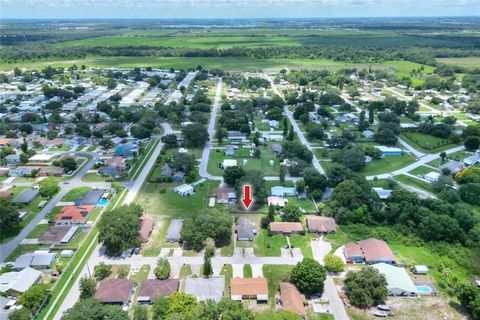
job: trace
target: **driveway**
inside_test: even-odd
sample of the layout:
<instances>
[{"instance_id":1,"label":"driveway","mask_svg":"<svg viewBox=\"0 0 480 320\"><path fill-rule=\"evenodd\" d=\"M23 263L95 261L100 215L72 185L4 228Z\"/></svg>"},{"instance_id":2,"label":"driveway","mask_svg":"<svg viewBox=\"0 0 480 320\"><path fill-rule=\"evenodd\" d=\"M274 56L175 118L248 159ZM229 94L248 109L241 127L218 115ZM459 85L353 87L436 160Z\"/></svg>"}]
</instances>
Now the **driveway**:
<instances>
[{"instance_id":1,"label":"driveway","mask_svg":"<svg viewBox=\"0 0 480 320\"><path fill-rule=\"evenodd\" d=\"M324 263L323 259L331 250L331 244L328 242L324 241L320 239L321 240L311 240L311 246L314 259L318 261L319 263L323 265Z\"/></svg>"},{"instance_id":2,"label":"driveway","mask_svg":"<svg viewBox=\"0 0 480 320\"><path fill-rule=\"evenodd\" d=\"M263 277L263 264L251 264L252 273L252 277L254 278L259 277Z\"/></svg>"},{"instance_id":3,"label":"driveway","mask_svg":"<svg viewBox=\"0 0 480 320\"><path fill-rule=\"evenodd\" d=\"M244 277L243 270L244 264L232 264L233 276L234 278L239 277L237 278L242 278Z\"/></svg>"}]
</instances>

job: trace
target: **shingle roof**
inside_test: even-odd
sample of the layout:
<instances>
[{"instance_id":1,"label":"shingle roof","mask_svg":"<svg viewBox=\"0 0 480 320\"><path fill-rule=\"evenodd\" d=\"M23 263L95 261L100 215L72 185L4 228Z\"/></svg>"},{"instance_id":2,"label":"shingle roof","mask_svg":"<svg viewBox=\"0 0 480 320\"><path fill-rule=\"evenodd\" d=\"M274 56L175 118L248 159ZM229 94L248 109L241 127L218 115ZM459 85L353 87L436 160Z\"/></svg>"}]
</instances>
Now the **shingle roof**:
<instances>
[{"instance_id":1,"label":"shingle roof","mask_svg":"<svg viewBox=\"0 0 480 320\"><path fill-rule=\"evenodd\" d=\"M39 191L35 189L26 189L16 196L12 201L12 202L17 203L26 203L30 202L34 199L39 195Z\"/></svg>"},{"instance_id":2,"label":"shingle roof","mask_svg":"<svg viewBox=\"0 0 480 320\"><path fill-rule=\"evenodd\" d=\"M172 241L177 242L175 241L180 241L181 236L181 232L183 225L183 219L175 219L170 222L170 224L167 233L166 240L168 241Z\"/></svg>"},{"instance_id":3,"label":"shingle roof","mask_svg":"<svg viewBox=\"0 0 480 320\"><path fill-rule=\"evenodd\" d=\"M9 290L13 290L16 292L22 293L29 289L32 285L38 281L42 274L41 272L29 267L28 267L19 272L8 272L0 275L0 292L5 292Z\"/></svg>"},{"instance_id":4,"label":"shingle roof","mask_svg":"<svg viewBox=\"0 0 480 320\"><path fill-rule=\"evenodd\" d=\"M280 282L279 287L280 285L280 299L282 303L282 307L283 309L294 313L300 315L305 316L306 312L304 304L305 300L305 296L299 292L297 288L293 284L286 282Z\"/></svg>"},{"instance_id":5,"label":"shingle roof","mask_svg":"<svg viewBox=\"0 0 480 320\"><path fill-rule=\"evenodd\" d=\"M141 227L139 233L140 233L140 237L143 242L147 241L150 234L153 228L154 222L154 220L153 219L149 217L146 217L142 219L141 223Z\"/></svg>"},{"instance_id":6,"label":"shingle roof","mask_svg":"<svg viewBox=\"0 0 480 320\"><path fill-rule=\"evenodd\" d=\"M96 291L95 298L105 303L121 303L128 302L132 293L134 286L134 282L130 280L118 278L119 279L113 279L105 280L101 281Z\"/></svg>"},{"instance_id":7,"label":"shingle roof","mask_svg":"<svg viewBox=\"0 0 480 320\"><path fill-rule=\"evenodd\" d=\"M268 295L268 283L266 278L262 278L232 278L230 283L230 287L231 295L247 296L262 295Z\"/></svg>"},{"instance_id":8,"label":"shingle roof","mask_svg":"<svg viewBox=\"0 0 480 320\"><path fill-rule=\"evenodd\" d=\"M102 196L104 192L105 191L99 190L92 190L87 192L78 198L74 200L75 205L97 205L98 202Z\"/></svg>"},{"instance_id":9,"label":"shingle roof","mask_svg":"<svg viewBox=\"0 0 480 320\"><path fill-rule=\"evenodd\" d=\"M269 225L269 229L273 232L282 232L284 233L299 232L303 231L303 227L301 223L299 222L270 222Z\"/></svg>"},{"instance_id":10,"label":"shingle roof","mask_svg":"<svg viewBox=\"0 0 480 320\"><path fill-rule=\"evenodd\" d=\"M308 230L311 232L336 232L336 224L334 218L330 217L320 216L311 215L307 215L306 218Z\"/></svg>"},{"instance_id":11,"label":"shingle roof","mask_svg":"<svg viewBox=\"0 0 480 320\"><path fill-rule=\"evenodd\" d=\"M178 291L179 283L179 279L169 279L163 280L151 279L147 279L142 282L139 290L138 297L149 298L150 301L152 301L159 297L166 296L170 295Z\"/></svg>"},{"instance_id":12,"label":"shingle roof","mask_svg":"<svg viewBox=\"0 0 480 320\"><path fill-rule=\"evenodd\" d=\"M395 257L385 241L380 240L371 238L357 242L361 248L365 258L367 262L371 261L384 260L395 261Z\"/></svg>"}]
</instances>

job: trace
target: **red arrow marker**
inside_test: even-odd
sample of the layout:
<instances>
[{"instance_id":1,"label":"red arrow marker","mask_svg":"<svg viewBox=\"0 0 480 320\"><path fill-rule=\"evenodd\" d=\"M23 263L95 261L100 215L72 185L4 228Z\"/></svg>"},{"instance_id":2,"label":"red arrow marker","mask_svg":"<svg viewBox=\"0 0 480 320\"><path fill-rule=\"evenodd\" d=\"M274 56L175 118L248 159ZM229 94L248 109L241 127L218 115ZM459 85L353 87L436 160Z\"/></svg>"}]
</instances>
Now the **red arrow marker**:
<instances>
[{"instance_id":1,"label":"red arrow marker","mask_svg":"<svg viewBox=\"0 0 480 320\"><path fill-rule=\"evenodd\" d=\"M246 209L248 209L252 203L253 201L251 197L251 186L249 185L244 185L244 195L242 201Z\"/></svg>"}]
</instances>

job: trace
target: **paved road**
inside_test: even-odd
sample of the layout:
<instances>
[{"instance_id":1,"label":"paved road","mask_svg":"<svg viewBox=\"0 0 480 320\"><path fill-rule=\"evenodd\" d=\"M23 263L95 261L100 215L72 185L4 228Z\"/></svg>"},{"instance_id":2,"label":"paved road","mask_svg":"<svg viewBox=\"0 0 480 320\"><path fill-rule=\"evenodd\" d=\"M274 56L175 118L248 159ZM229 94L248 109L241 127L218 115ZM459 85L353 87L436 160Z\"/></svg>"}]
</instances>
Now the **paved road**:
<instances>
[{"instance_id":1,"label":"paved road","mask_svg":"<svg viewBox=\"0 0 480 320\"><path fill-rule=\"evenodd\" d=\"M0 260L3 262L28 235L40 222L70 190L80 186L90 186L90 183L82 182L81 179L86 172L96 163L99 158L98 154L91 152L86 154L92 155L92 159L84 165L81 168L73 178L69 180L69 184L60 184L61 191L55 195L29 223L28 225L24 227L20 233L15 238L8 242L0 245ZM16 185L18 184L12 183L11 185Z\"/></svg>"},{"instance_id":2,"label":"paved road","mask_svg":"<svg viewBox=\"0 0 480 320\"><path fill-rule=\"evenodd\" d=\"M290 111L287 106L285 106L284 111L293 127L294 130L298 136L302 144L306 146L311 152L313 148L311 148L309 143L302 132L301 131L294 118L293 117L293 112ZM312 152L313 156L312 161L312 163L316 170L322 174L325 174L325 171L320 164L316 157L314 153ZM278 90L277 89L275 84L271 78L266 74L265 73L266 79L270 81L272 88L277 95L282 96Z\"/></svg>"},{"instance_id":3,"label":"paved road","mask_svg":"<svg viewBox=\"0 0 480 320\"><path fill-rule=\"evenodd\" d=\"M390 172L391 173L382 174L374 176L366 176L367 180L372 180L376 177L379 179L386 179L391 177L397 175L405 174L412 170L440 157L440 152L438 153L425 155L414 163L400 169ZM444 151L447 155L453 153L464 150L465 148L464 146L460 146Z\"/></svg>"},{"instance_id":4,"label":"paved road","mask_svg":"<svg viewBox=\"0 0 480 320\"><path fill-rule=\"evenodd\" d=\"M343 303L339 296L337 289L333 280L331 276L327 274L327 276L324 285L324 290L323 297L328 300L331 312L335 320L348 320L349 318L346 311ZM324 264L323 259L326 254L331 251L331 244L320 239L319 241L311 241L312 246L311 246L314 259L323 265Z\"/></svg>"},{"instance_id":5,"label":"paved road","mask_svg":"<svg viewBox=\"0 0 480 320\"><path fill-rule=\"evenodd\" d=\"M399 137L398 138L398 142L404 147L412 154L416 156L417 158L421 158L422 157L426 154L419 151L414 148L409 144L405 141Z\"/></svg>"},{"instance_id":6,"label":"paved road","mask_svg":"<svg viewBox=\"0 0 480 320\"><path fill-rule=\"evenodd\" d=\"M206 142L203 151L200 164L199 171L200 176L207 179L220 181L224 179L220 176L214 176L208 173L207 168L210 150L212 146L212 142L214 138L215 133L215 129L216 117L221 98L222 80L220 77L217 87L215 98L212 110L208 127L209 141Z\"/></svg>"}]
</instances>

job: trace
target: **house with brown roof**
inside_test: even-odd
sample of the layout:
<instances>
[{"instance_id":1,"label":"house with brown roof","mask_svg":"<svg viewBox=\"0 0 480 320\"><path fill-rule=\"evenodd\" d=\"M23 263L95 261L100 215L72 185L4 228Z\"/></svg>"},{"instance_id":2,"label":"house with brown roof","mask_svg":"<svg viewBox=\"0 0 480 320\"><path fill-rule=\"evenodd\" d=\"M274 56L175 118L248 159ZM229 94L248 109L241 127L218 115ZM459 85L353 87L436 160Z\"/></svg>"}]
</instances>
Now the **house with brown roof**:
<instances>
[{"instance_id":1,"label":"house with brown roof","mask_svg":"<svg viewBox=\"0 0 480 320\"><path fill-rule=\"evenodd\" d=\"M65 143L65 139L63 138L56 138L52 140L47 140L46 143L45 143L47 147L53 147L63 145Z\"/></svg>"},{"instance_id":2,"label":"house with brown roof","mask_svg":"<svg viewBox=\"0 0 480 320\"><path fill-rule=\"evenodd\" d=\"M15 139L11 138L0 138L0 147L3 147L8 145Z\"/></svg>"},{"instance_id":3,"label":"house with brown roof","mask_svg":"<svg viewBox=\"0 0 480 320\"><path fill-rule=\"evenodd\" d=\"M139 233L140 233L140 237L142 242L147 242L150 235L153 229L154 224L154 220L152 218L148 217L144 217L143 219L142 217L141 225Z\"/></svg>"},{"instance_id":4,"label":"house with brown roof","mask_svg":"<svg viewBox=\"0 0 480 320\"><path fill-rule=\"evenodd\" d=\"M12 192L8 190L1 190L0 193L0 197L9 197L13 195L13 192Z\"/></svg>"},{"instance_id":5,"label":"house with brown roof","mask_svg":"<svg viewBox=\"0 0 480 320\"><path fill-rule=\"evenodd\" d=\"M0 167L0 176L7 176L10 171L10 168L6 167L2 167L1 169Z\"/></svg>"},{"instance_id":6,"label":"house with brown roof","mask_svg":"<svg viewBox=\"0 0 480 320\"><path fill-rule=\"evenodd\" d=\"M179 285L179 279L168 279L164 280L152 279L146 279L141 283L137 299L137 303L142 304L150 304L154 302L157 298L162 297L168 296L178 291Z\"/></svg>"},{"instance_id":7,"label":"house with brown roof","mask_svg":"<svg viewBox=\"0 0 480 320\"><path fill-rule=\"evenodd\" d=\"M334 218L330 217L311 215L307 215L306 217L306 221L307 227L309 232L326 234L327 233L335 233L336 231L336 224Z\"/></svg>"},{"instance_id":8,"label":"house with brown roof","mask_svg":"<svg viewBox=\"0 0 480 320\"><path fill-rule=\"evenodd\" d=\"M60 167L52 166L44 166L46 167L41 167L38 173L38 176L41 177L53 176L58 177L62 176L62 175L64 172L64 168Z\"/></svg>"},{"instance_id":9,"label":"house with brown roof","mask_svg":"<svg viewBox=\"0 0 480 320\"><path fill-rule=\"evenodd\" d=\"M217 191L216 195L217 199L217 203L222 204L235 204L237 201L237 196L234 188L232 187L228 187L224 186L218 188Z\"/></svg>"},{"instance_id":10,"label":"house with brown roof","mask_svg":"<svg viewBox=\"0 0 480 320\"><path fill-rule=\"evenodd\" d=\"M383 263L393 264L397 261L393 253L388 246L385 241L372 238L367 239L359 241L357 244L351 243L344 245L344 252L347 262L364 262L368 264Z\"/></svg>"},{"instance_id":11,"label":"house with brown roof","mask_svg":"<svg viewBox=\"0 0 480 320\"><path fill-rule=\"evenodd\" d=\"M232 278L230 284L230 289L231 299L234 300L240 301L243 299L254 299L258 302L268 302L268 283L266 278L257 277L259 278Z\"/></svg>"},{"instance_id":12,"label":"house with brown roof","mask_svg":"<svg viewBox=\"0 0 480 320\"><path fill-rule=\"evenodd\" d=\"M304 318L306 317L306 313L305 304L306 300L304 295L299 292L295 285L288 282L279 282L280 291L280 295L279 299L281 303L281 309L289 311L298 315Z\"/></svg>"},{"instance_id":13,"label":"house with brown roof","mask_svg":"<svg viewBox=\"0 0 480 320\"><path fill-rule=\"evenodd\" d=\"M270 222L269 224L269 228L272 233L281 234L285 234L300 233L304 231L303 228L302 224L299 222Z\"/></svg>"},{"instance_id":14,"label":"house with brown roof","mask_svg":"<svg viewBox=\"0 0 480 320\"><path fill-rule=\"evenodd\" d=\"M62 208L60 213L55 216L55 223L58 225L82 224L86 222L86 220L95 207L95 206L91 205L79 206L69 205Z\"/></svg>"},{"instance_id":15,"label":"house with brown roof","mask_svg":"<svg viewBox=\"0 0 480 320\"><path fill-rule=\"evenodd\" d=\"M126 159L122 157L112 157L114 158L106 159L105 162L105 166L107 166L115 168L118 170L123 171L128 169L128 167L126 163Z\"/></svg>"},{"instance_id":16,"label":"house with brown roof","mask_svg":"<svg viewBox=\"0 0 480 320\"><path fill-rule=\"evenodd\" d=\"M135 282L127 279L118 278L116 279L109 279L101 281L97 289L94 297L102 302L102 303L109 304L128 305L134 292L134 288Z\"/></svg>"}]
</instances>

